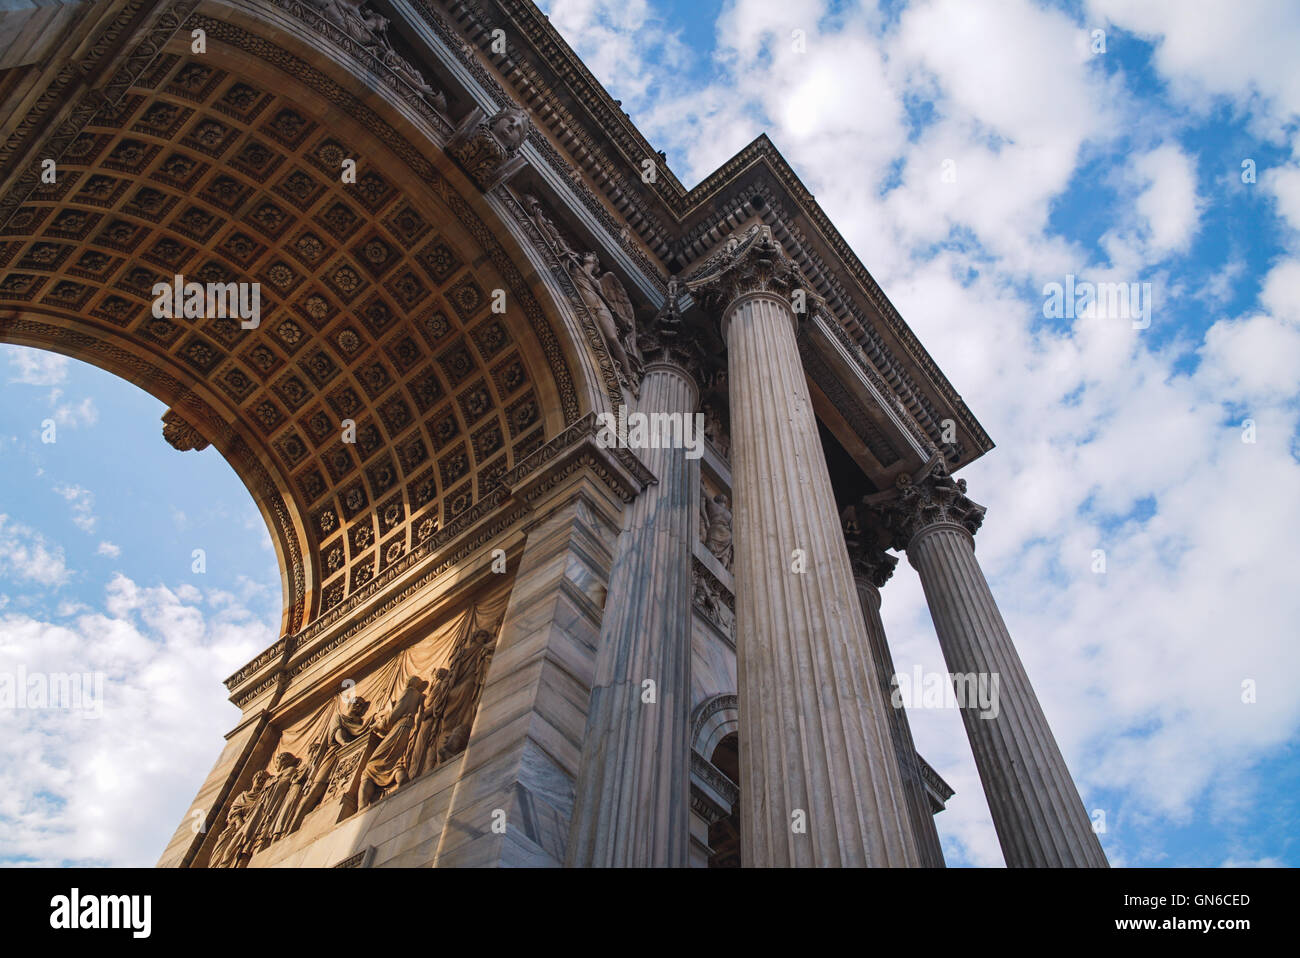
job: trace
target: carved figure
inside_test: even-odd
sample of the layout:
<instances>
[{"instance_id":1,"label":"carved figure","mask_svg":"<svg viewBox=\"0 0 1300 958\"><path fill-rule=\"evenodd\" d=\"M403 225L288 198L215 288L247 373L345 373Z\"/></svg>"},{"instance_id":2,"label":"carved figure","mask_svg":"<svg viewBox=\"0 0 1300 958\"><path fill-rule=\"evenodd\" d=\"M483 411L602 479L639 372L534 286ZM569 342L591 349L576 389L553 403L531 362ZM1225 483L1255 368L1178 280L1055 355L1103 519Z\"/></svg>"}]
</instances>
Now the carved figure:
<instances>
[{"instance_id":1,"label":"carved figure","mask_svg":"<svg viewBox=\"0 0 1300 958\"><path fill-rule=\"evenodd\" d=\"M260 770L254 774L249 788L240 793L232 802L227 814L225 825L215 841L209 860L210 867L235 867L238 863L242 837L245 833L246 822L257 803L270 776L266 770Z\"/></svg>"},{"instance_id":2,"label":"carved figure","mask_svg":"<svg viewBox=\"0 0 1300 958\"><path fill-rule=\"evenodd\" d=\"M733 561L732 516L727 497L719 493L710 500L705 496L702 505L705 534L704 543L707 549L730 571Z\"/></svg>"},{"instance_id":3,"label":"carved figure","mask_svg":"<svg viewBox=\"0 0 1300 958\"><path fill-rule=\"evenodd\" d=\"M412 674L407 682L406 688L376 725L376 730L384 736L371 755L364 771L357 803L363 808L372 803L385 788L406 783L408 779L406 756L413 728L420 711L426 681Z\"/></svg>"},{"instance_id":4,"label":"carved figure","mask_svg":"<svg viewBox=\"0 0 1300 958\"><path fill-rule=\"evenodd\" d=\"M725 459L729 459L729 438L719 413L711 404L706 404L702 410L704 417L704 433L706 438L719 454Z\"/></svg>"},{"instance_id":5,"label":"carved figure","mask_svg":"<svg viewBox=\"0 0 1300 958\"><path fill-rule=\"evenodd\" d=\"M579 256L572 253L569 269L579 293L601 330L610 350L628 378L639 378L643 362L636 343L636 321L631 302L621 282L612 272L600 273L599 259L593 251Z\"/></svg>"},{"instance_id":6,"label":"carved figure","mask_svg":"<svg viewBox=\"0 0 1300 958\"><path fill-rule=\"evenodd\" d=\"M304 817L319 805L328 788L329 782L337 761L338 750L368 730L369 723L364 717L370 703L361 696L357 696L349 702L347 710L336 713L329 726L317 767L309 785L290 824L289 831L297 830Z\"/></svg>"},{"instance_id":7,"label":"carved figure","mask_svg":"<svg viewBox=\"0 0 1300 958\"><path fill-rule=\"evenodd\" d=\"M494 649L494 634L485 630L477 630L454 653L448 665L448 687L441 724L442 740L438 746L438 760L444 761L464 748L468 741L469 732Z\"/></svg>"}]
</instances>

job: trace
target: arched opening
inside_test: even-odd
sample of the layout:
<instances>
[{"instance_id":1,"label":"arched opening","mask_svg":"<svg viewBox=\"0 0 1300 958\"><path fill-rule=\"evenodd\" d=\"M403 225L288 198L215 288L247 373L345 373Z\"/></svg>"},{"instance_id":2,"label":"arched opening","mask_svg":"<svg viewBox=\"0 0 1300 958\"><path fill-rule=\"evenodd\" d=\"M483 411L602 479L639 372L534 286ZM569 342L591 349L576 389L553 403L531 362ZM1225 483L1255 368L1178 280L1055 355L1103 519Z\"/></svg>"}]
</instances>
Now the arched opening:
<instances>
[{"instance_id":1,"label":"arched opening","mask_svg":"<svg viewBox=\"0 0 1300 958\"><path fill-rule=\"evenodd\" d=\"M161 439L164 404L121 378L53 353L0 344L0 614L0 785L8 799L0 813L0 855L6 864L113 866L150 866L192 799L194 784L210 767L212 747L239 717L217 680L275 640L281 612L278 564L266 525L243 483L214 450L180 453Z\"/></svg>"},{"instance_id":2,"label":"arched opening","mask_svg":"<svg viewBox=\"0 0 1300 958\"><path fill-rule=\"evenodd\" d=\"M712 851L708 861L708 868L741 868L740 812L738 799L728 814L709 825L709 845ZM731 732L720 741L710 757L711 764L728 778L738 788L742 786L739 771L739 745L737 732Z\"/></svg>"}]
</instances>

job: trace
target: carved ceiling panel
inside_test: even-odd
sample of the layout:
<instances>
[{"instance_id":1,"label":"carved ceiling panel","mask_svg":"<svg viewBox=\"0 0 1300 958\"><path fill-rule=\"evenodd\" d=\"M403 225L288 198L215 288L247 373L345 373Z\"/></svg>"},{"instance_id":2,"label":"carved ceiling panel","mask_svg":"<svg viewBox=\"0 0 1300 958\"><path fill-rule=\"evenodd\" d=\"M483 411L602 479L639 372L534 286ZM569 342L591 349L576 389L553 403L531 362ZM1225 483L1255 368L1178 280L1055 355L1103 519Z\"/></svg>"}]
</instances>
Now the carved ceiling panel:
<instances>
[{"instance_id":1,"label":"carved ceiling panel","mask_svg":"<svg viewBox=\"0 0 1300 958\"><path fill-rule=\"evenodd\" d=\"M549 375L525 320L491 311L492 289L505 286L483 256L452 236L442 207L379 162L360 161L354 182L342 182L342 160L359 156L338 125L320 123L284 93L287 86L225 73L205 57L159 56L122 99L94 117L59 160L57 182L38 186L0 232L0 338L13 339L18 317L45 321L68 336L111 341L185 383L202 383L219 419L237 424L254 458L272 470L308 540L300 545L310 587L291 629L332 608L477 501L500 476L547 439L534 370ZM155 317L153 287L177 276L201 283L259 282L261 325L245 330L237 318ZM54 347L97 361L75 342ZM354 442L342 426L355 422Z\"/></svg>"}]
</instances>

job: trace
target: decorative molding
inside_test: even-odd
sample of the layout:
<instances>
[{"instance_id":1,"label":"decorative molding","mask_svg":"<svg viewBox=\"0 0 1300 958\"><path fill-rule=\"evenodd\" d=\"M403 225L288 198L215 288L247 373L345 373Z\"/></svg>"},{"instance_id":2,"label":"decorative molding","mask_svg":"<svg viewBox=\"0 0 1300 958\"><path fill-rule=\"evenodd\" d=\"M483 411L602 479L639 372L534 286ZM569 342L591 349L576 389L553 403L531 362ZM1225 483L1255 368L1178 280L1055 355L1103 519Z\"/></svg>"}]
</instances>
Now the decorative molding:
<instances>
[{"instance_id":1,"label":"decorative molding","mask_svg":"<svg viewBox=\"0 0 1300 958\"><path fill-rule=\"evenodd\" d=\"M986 509L966 496L966 480L952 478L942 457L937 455L915 476L899 474L895 490L867 496L863 503L874 511L893 548L904 551L917 535L930 528L941 525L959 527L973 537L982 523Z\"/></svg>"}]
</instances>

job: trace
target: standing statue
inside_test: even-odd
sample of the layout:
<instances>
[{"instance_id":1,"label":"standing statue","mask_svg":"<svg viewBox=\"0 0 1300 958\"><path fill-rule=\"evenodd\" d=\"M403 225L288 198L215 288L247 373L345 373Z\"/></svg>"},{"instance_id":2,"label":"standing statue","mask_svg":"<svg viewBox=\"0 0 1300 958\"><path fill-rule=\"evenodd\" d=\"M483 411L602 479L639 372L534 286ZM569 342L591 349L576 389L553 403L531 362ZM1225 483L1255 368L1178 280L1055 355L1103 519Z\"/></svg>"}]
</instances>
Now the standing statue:
<instances>
[{"instance_id":1,"label":"standing statue","mask_svg":"<svg viewBox=\"0 0 1300 958\"><path fill-rule=\"evenodd\" d=\"M444 761L461 751L467 744L477 705L494 649L494 634L486 630L478 630L468 637L464 644L456 650L448 664L448 690L441 723L441 741L438 745L438 761Z\"/></svg>"},{"instance_id":2,"label":"standing statue","mask_svg":"<svg viewBox=\"0 0 1300 958\"><path fill-rule=\"evenodd\" d=\"M563 259L576 258L576 254L565 239L560 231L544 210L540 201L533 194L525 194L522 198L523 203L534 223L547 241L554 247L558 255Z\"/></svg>"},{"instance_id":3,"label":"standing statue","mask_svg":"<svg viewBox=\"0 0 1300 958\"><path fill-rule=\"evenodd\" d=\"M309 746L307 759L299 764L295 770L290 787L272 826L270 841L275 841L294 831L297 821L297 812L314 778L322 756L326 749L326 743L318 740Z\"/></svg>"},{"instance_id":4,"label":"standing statue","mask_svg":"<svg viewBox=\"0 0 1300 958\"><path fill-rule=\"evenodd\" d=\"M593 251L580 256L570 253L569 271L582 299L595 319L611 352L628 379L639 379L643 362L636 341L636 320L631 302L621 282L612 272L600 273L599 259Z\"/></svg>"},{"instance_id":5,"label":"standing statue","mask_svg":"<svg viewBox=\"0 0 1300 958\"><path fill-rule=\"evenodd\" d=\"M298 771L300 759L288 752L282 752L277 755L273 772L258 801L255 812L257 819L256 825L251 825L249 853L254 853L268 846L274 838L275 827Z\"/></svg>"},{"instance_id":6,"label":"standing statue","mask_svg":"<svg viewBox=\"0 0 1300 958\"><path fill-rule=\"evenodd\" d=\"M408 779L406 757L413 727L419 714L426 682L418 676L412 675L408 679L405 690L392 703L389 710L376 725L376 730L383 735L365 767L358 797L358 807L363 808L372 803L386 787L404 784Z\"/></svg>"},{"instance_id":7,"label":"standing statue","mask_svg":"<svg viewBox=\"0 0 1300 958\"><path fill-rule=\"evenodd\" d=\"M222 832L218 835L209 858L209 867L234 867L238 865L242 844L241 839L245 832L245 825L259 798L270 775L264 769L255 773L248 789L241 792L231 803Z\"/></svg>"},{"instance_id":8,"label":"standing statue","mask_svg":"<svg viewBox=\"0 0 1300 958\"><path fill-rule=\"evenodd\" d=\"M364 717L370 703L361 696L356 696L350 700L346 711L338 710L331 720L315 772L289 826L289 831L294 831L300 826L304 818L319 805L327 791L332 774L337 763L338 751L369 729L370 723Z\"/></svg>"},{"instance_id":9,"label":"standing statue","mask_svg":"<svg viewBox=\"0 0 1300 958\"><path fill-rule=\"evenodd\" d=\"M437 767L440 762L437 751L442 737L443 719L448 694L451 688L451 672L446 668L438 668L429 683L419 721L418 729L411 749L409 765L412 778Z\"/></svg>"},{"instance_id":10,"label":"standing statue","mask_svg":"<svg viewBox=\"0 0 1300 958\"><path fill-rule=\"evenodd\" d=\"M711 554L721 562L726 569L731 570L733 561L732 516L727 497L721 493L709 500L706 495L702 503L702 517L704 524L704 544Z\"/></svg>"},{"instance_id":11,"label":"standing statue","mask_svg":"<svg viewBox=\"0 0 1300 958\"><path fill-rule=\"evenodd\" d=\"M704 433L706 438L720 455L725 459L729 460L729 438L719 413L713 405L707 403L701 410L704 416Z\"/></svg>"}]
</instances>

